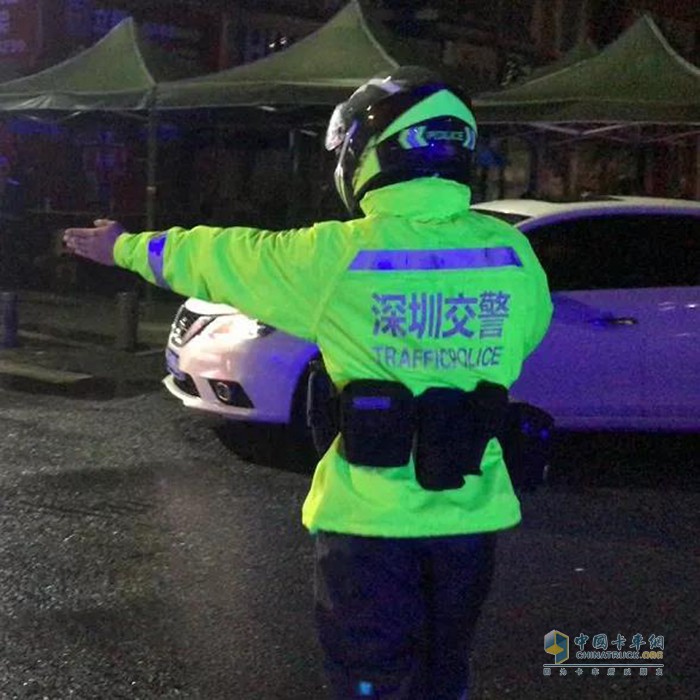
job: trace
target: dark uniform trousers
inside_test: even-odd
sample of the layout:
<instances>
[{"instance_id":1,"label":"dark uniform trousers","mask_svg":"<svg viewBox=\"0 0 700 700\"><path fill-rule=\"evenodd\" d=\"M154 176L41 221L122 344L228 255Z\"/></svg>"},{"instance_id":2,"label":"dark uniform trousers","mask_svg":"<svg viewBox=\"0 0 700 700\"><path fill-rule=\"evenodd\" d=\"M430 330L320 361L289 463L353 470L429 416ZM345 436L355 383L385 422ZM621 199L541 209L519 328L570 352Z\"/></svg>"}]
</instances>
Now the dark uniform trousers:
<instances>
[{"instance_id":1,"label":"dark uniform trousers","mask_svg":"<svg viewBox=\"0 0 700 700\"><path fill-rule=\"evenodd\" d=\"M465 700L467 696L470 648L476 621L491 584L494 566L495 534L404 539L355 536L321 532L315 536L315 610L317 630L325 658L325 668L336 699L375 698L385 700Z\"/></svg>"}]
</instances>

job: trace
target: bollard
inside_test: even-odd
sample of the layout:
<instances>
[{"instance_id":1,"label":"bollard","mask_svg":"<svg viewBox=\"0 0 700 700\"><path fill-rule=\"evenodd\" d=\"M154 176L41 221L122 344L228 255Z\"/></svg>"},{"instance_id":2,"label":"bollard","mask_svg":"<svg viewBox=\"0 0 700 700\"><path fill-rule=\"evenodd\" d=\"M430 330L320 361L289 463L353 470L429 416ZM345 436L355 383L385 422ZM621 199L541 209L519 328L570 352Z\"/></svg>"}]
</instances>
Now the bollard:
<instances>
[{"instance_id":1,"label":"bollard","mask_svg":"<svg viewBox=\"0 0 700 700\"><path fill-rule=\"evenodd\" d=\"M13 348L18 346L18 298L16 292L0 292L0 348Z\"/></svg>"},{"instance_id":2,"label":"bollard","mask_svg":"<svg viewBox=\"0 0 700 700\"><path fill-rule=\"evenodd\" d=\"M139 311L138 296L135 292L120 292L117 296L117 321L115 345L117 349L125 351L134 351L137 346Z\"/></svg>"}]
</instances>

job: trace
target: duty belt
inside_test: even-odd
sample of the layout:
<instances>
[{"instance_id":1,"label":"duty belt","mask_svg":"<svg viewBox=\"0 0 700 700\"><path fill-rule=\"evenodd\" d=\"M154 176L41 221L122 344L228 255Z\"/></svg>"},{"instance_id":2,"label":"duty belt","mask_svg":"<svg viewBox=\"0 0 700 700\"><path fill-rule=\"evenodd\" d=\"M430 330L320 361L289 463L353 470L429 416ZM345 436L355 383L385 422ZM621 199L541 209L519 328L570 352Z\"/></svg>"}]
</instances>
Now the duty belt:
<instances>
[{"instance_id":1,"label":"duty belt","mask_svg":"<svg viewBox=\"0 0 700 700\"><path fill-rule=\"evenodd\" d=\"M401 383L369 380L350 382L339 395L325 369L321 360L312 365L308 388L307 418L318 454L323 456L340 432L339 449L347 461L358 467L406 467L413 453L418 483L429 491L461 488L467 475L481 475L480 466L487 443L493 436L499 440L513 486L518 492L530 491L543 483L551 454L551 438L554 422L548 413L527 403L509 401L505 387L481 381L473 392L435 387L416 397Z\"/></svg>"},{"instance_id":2,"label":"duty belt","mask_svg":"<svg viewBox=\"0 0 700 700\"><path fill-rule=\"evenodd\" d=\"M338 395L325 370L316 366L309 381L308 418L318 452L323 454L340 432L339 451L350 464L361 467L388 468L406 467L413 456L417 481L424 489L437 491L461 488L467 475L481 475L480 466L488 441L502 433L508 408L508 393L506 387L482 380L472 392L444 387L433 387L416 396L401 382L374 380L356 380L348 383Z\"/></svg>"}]
</instances>

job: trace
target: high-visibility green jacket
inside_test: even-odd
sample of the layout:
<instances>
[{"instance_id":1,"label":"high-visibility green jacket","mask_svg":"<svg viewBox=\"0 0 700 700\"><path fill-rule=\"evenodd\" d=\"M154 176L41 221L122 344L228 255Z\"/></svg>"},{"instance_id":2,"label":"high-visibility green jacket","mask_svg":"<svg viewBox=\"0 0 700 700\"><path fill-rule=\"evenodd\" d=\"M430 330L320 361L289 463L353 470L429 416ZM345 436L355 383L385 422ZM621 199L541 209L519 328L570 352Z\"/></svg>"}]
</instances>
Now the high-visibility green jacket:
<instances>
[{"instance_id":1,"label":"high-visibility green jacket","mask_svg":"<svg viewBox=\"0 0 700 700\"><path fill-rule=\"evenodd\" d=\"M180 294L233 305L248 315L319 345L329 374L339 389L354 379L400 380L417 395L433 385L471 390L483 379L510 387L520 373L523 360L538 346L549 325L552 309L546 277L526 238L509 224L469 210L470 189L451 181L424 178L389 186L368 193L361 202L366 217L348 222L329 221L300 229L274 233L247 227L175 229L162 233L122 234L114 249L116 263ZM497 439L489 442L481 467L482 476L468 476L462 489L440 492L426 491L417 484L412 461L407 467L375 468L351 466L338 454L337 441L319 463L303 511L303 523L310 529L374 536L413 537L476 533L508 528L520 522L520 510Z\"/></svg>"}]
</instances>

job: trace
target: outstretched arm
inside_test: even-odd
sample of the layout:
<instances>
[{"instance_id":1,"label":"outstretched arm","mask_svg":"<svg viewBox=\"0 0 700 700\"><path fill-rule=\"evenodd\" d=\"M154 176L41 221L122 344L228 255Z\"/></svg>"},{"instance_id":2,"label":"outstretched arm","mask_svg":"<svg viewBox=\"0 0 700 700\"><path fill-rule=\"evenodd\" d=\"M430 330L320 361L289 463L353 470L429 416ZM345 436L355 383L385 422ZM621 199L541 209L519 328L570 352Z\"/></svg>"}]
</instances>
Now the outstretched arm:
<instances>
[{"instance_id":1,"label":"outstretched arm","mask_svg":"<svg viewBox=\"0 0 700 700\"><path fill-rule=\"evenodd\" d=\"M347 264L347 247L343 236L329 234L321 235L318 227L278 232L242 227L220 228L201 226L188 230L177 227L160 232L128 233L117 221L97 220L94 228L77 228L65 230L64 239L69 250L87 259L107 265L115 265L135 272L148 281L183 295L235 306L245 313L297 336L312 339L327 287Z\"/></svg>"}]
</instances>

